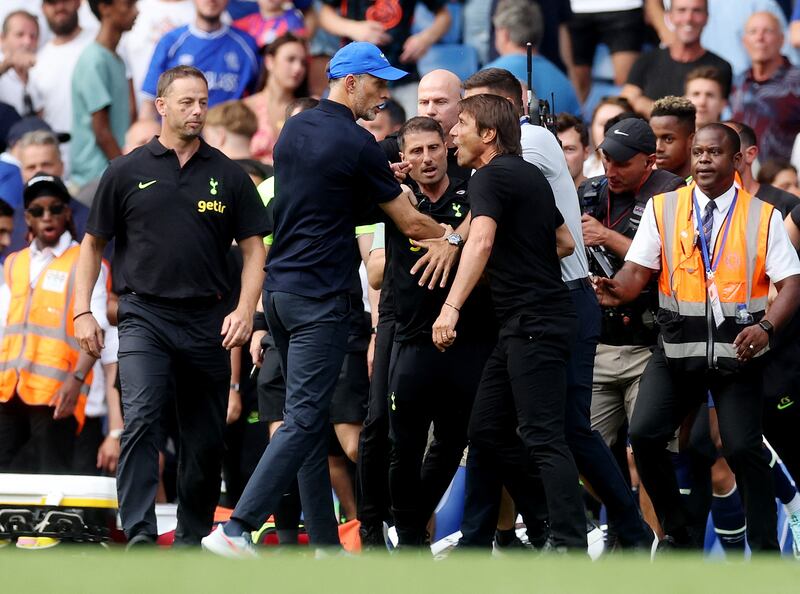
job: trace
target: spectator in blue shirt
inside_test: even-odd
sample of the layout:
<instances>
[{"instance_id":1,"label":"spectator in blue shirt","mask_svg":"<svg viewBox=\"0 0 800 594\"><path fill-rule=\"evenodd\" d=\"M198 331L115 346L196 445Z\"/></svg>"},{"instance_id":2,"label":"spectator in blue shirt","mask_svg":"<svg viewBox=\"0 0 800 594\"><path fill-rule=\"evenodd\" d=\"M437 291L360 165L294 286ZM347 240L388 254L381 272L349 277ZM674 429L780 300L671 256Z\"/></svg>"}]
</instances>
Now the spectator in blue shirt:
<instances>
[{"instance_id":1,"label":"spectator in blue shirt","mask_svg":"<svg viewBox=\"0 0 800 594\"><path fill-rule=\"evenodd\" d=\"M493 19L495 30L495 46L501 57L485 65L485 68L497 68L509 70L516 77L527 84L527 67L526 44L530 42L534 48L538 47L543 35L543 19L539 6L529 0L501 0ZM560 111L580 116L580 105L573 87L566 75L555 65L534 49L532 68L532 82L536 96L551 101L551 93L555 99L555 106L550 106Z\"/></svg>"},{"instance_id":2,"label":"spectator in blue shirt","mask_svg":"<svg viewBox=\"0 0 800 594\"><path fill-rule=\"evenodd\" d=\"M196 16L194 24L177 28L164 35L155 48L148 72L142 86L142 93L146 97L141 106L141 119L157 118L154 103L158 78L164 71L179 65L191 65L201 70L208 81L209 89L208 107L230 100L240 99L247 93L254 91L260 70L260 61L255 40L246 33L222 23L221 17L228 3L217 0L195 0Z\"/></svg>"}]
</instances>

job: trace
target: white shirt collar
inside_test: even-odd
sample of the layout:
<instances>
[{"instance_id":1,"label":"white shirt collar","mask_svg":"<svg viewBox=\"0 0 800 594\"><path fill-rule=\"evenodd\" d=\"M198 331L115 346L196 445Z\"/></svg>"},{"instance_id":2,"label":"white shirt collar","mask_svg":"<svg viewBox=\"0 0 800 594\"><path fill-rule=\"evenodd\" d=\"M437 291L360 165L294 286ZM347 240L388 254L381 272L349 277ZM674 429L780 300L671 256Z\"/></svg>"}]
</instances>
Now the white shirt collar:
<instances>
[{"instance_id":1,"label":"white shirt collar","mask_svg":"<svg viewBox=\"0 0 800 594\"><path fill-rule=\"evenodd\" d=\"M724 216L730 207L737 188L734 183L725 193L714 199L718 213ZM695 186L695 194L701 213L704 211L706 206L710 200L702 191L698 186Z\"/></svg>"},{"instance_id":2,"label":"white shirt collar","mask_svg":"<svg viewBox=\"0 0 800 594\"><path fill-rule=\"evenodd\" d=\"M200 29L192 22L188 26L190 33L195 37L208 40L215 39L226 35L230 27L226 24L224 22L220 28L211 32L207 32Z\"/></svg>"},{"instance_id":3,"label":"white shirt collar","mask_svg":"<svg viewBox=\"0 0 800 594\"><path fill-rule=\"evenodd\" d=\"M55 246L39 249L35 239L30 244L31 255L34 257L39 257L43 255L52 254L56 259L62 255L70 248L73 243L73 237L69 231L65 231L59 239L58 243Z\"/></svg>"}]
</instances>

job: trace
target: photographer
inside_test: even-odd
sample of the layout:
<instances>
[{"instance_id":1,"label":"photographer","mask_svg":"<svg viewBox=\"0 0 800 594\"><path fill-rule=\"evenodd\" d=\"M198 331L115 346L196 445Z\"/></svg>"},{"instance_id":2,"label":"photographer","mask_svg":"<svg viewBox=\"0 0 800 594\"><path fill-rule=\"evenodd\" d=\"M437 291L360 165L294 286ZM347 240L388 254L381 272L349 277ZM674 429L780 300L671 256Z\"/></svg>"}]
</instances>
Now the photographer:
<instances>
[{"instance_id":1,"label":"photographer","mask_svg":"<svg viewBox=\"0 0 800 594\"><path fill-rule=\"evenodd\" d=\"M681 178L664 170L653 170L656 148L656 137L647 123L639 118L626 118L612 125L606 132L605 139L599 146L606 175L589 179L580 186L578 194L583 209L582 226L584 242L587 248L591 273L609 278L622 267L623 260L638 227L647 201L654 195L679 188L685 184ZM654 326L654 292L645 290L636 300L621 308L604 307L600 341L595 359L592 404L592 426L610 446L614 443L619 429L632 414L638 392L639 380L650 357L650 347L654 345L657 332Z\"/></svg>"}]
</instances>

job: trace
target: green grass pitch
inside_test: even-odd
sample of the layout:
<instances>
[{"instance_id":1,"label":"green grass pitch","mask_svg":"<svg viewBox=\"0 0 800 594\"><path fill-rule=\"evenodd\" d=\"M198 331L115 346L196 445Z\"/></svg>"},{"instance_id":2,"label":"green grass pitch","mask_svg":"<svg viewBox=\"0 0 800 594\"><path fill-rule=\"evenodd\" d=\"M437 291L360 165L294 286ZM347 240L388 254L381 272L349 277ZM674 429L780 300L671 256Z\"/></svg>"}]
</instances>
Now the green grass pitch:
<instances>
[{"instance_id":1,"label":"green grass pitch","mask_svg":"<svg viewBox=\"0 0 800 594\"><path fill-rule=\"evenodd\" d=\"M746 562L705 561L698 556L670 556L651 564L647 556L610 556L595 563L583 558L542 558L523 553L496 558L481 555L463 554L435 562L429 558L375 554L348 558L338 557L316 560L305 551L264 552L259 559L245 561L221 559L199 551L149 551L126 554L122 549L105 550L96 546L64 545L51 550L21 551L8 547L0 551L0 592L11 594L132 593L291 594L295 593L334 594L426 594L510 594L514 593L581 594L662 594L800 594L800 564L789 559L761 558Z\"/></svg>"}]
</instances>

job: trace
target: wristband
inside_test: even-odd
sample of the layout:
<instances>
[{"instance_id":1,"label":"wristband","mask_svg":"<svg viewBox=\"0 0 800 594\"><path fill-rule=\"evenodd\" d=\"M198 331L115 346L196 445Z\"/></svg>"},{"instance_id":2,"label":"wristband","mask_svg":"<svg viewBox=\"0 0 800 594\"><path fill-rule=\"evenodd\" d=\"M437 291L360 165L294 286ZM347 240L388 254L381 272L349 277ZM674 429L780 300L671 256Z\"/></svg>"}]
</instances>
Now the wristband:
<instances>
[{"instance_id":1,"label":"wristband","mask_svg":"<svg viewBox=\"0 0 800 594\"><path fill-rule=\"evenodd\" d=\"M268 331L268 327L266 319L264 312L258 311L254 313L253 320L253 332L260 331Z\"/></svg>"},{"instance_id":2,"label":"wristband","mask_svg":"<svg viewBox=\"0 0 800 594\"><path fill-rule=\"evenodd\" d=\"M443 304L453 309L459 313L460 313L460 308L456 307L453 305L447 302L446 302Z\"/></svg>"},{"instance_id":3,"label":"wristband","mask_svg":"<svg viewBox=\"0 0 800 594\"><path fill-rule=\"evenodd\" d=\"M89 311L85 311L78 314L73 317L73 322L79 318L80 317L91 314L92 313L89 309Z\"/></svg>"},{"instance_id":4,"label":"wristband","mask_svg":"<svg viewBox=\"0 0 800 594\"><path fill-rule=\"evenodd\" d=\"M108 437L109 437L113 439L119 440L124 430L120 429L113 429L108 432Z\"/></svg>"}]
</instances>

